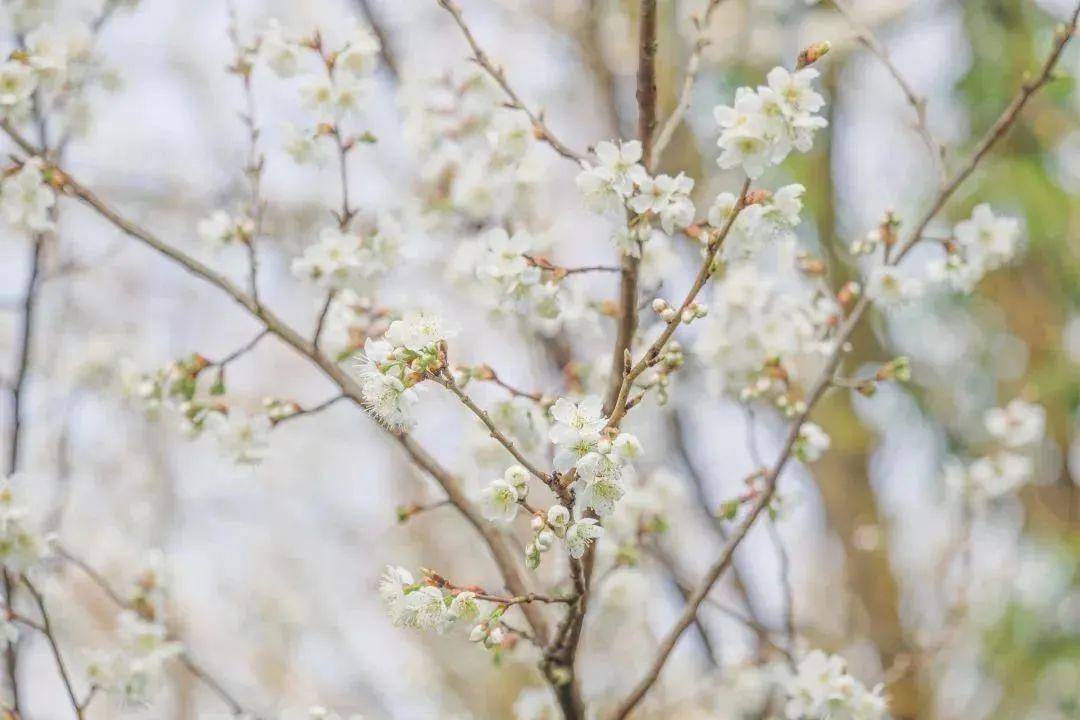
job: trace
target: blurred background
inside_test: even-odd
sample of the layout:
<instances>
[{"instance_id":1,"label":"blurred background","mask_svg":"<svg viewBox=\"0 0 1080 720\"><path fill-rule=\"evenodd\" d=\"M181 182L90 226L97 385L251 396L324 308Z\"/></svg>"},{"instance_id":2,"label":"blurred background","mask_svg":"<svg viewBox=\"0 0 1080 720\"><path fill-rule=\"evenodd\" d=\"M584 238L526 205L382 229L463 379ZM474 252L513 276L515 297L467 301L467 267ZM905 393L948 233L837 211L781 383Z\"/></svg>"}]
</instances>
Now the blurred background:
<instances>
[{"instance_id":1,"label":"blurred background","mask_svg":"<svg viewBox=\"0 0 1080 720\"><path fill-rule=\"evenodd\" d=\"M883 388L872 398L835 391L813 416L833 438L832 450L812 467L792 466L783 477L784 512L753 530L695 630L685 637L643 717L743 717L717 696L730 689L735 668L774 657L788 621L783 578L791 584L791 622L807 645L842 653L865 683L885 682L896 717L943 718L1080 718L1080 94L1076 43L1058 66L1062 76L1034 99L1015 127L946 208L942 219L959 221L980 201L1022 219L1027 250L1018 263L990 275L974 296L934 298L888 316L873 314L857 333L850 368L903 354L912 357L913 383ZM493 657L461 638L392 628L374 587L386 564L433 568L461 582L499 587L498 576L473 532L452 509L435 509L399 524L396 507L437 502L441 494L359 410L345 403L274 429L263 463L248 470L222 459L210 441L187 441L172 422L151 419L124 393L125 378L195 352L220 358L251 339L259 328L226 297L66 201L55 238L46 245L25 412L23 473L34 508L67 549L125 588L157 551L168 582L169 625L204 667L250 709L274 716L319 704L372 718L510 718L521 689L542 684L527 646ZM934 171L901 90L832 7L795 0L724 0L716 14L689 113L659 170L693 176L699 217L719 190L735 191L735 176L717 170L713 108L813 41L831 40L834 50L819 64L830 127L810 153L793 156L766 178L770 187L796 181L808 188L800 237L827 261L833 287L859 274L846 246L875 226L890 207L907 220L920 214L936 190ZM236 247L214 255L197 237L197 221L245 197L241 84L224 70L233 57L222 0L143 0L103 26L97 46L118 82L87 96L87 127L66 149L66 168L127 215L242 282L247 258ZM675 384L669 404L636 414L629 425L647 448L641 467L665 496L667 530L634 553L612 541L604 552L619 557L586 629L581 661L588 694L624 696L683 604L679 585L693 584L716 554L724 527L710 512L740 491L758 453L771 459L784 436L782 419L700 391L704 369L690 362ZM926 102L929 125L954 168L1046 55L1053 29L1072 8L1066 0L863 0L852 4ZM576 149L635 133L636 3L619 0L459 0L476 37L558 135ZM236 0L240 35L250 39L274 16L297 37L318 27L328 34L366 11L384 38L386 56L359 124L379 139L351 156L350 183L363 216L414 205L423 194L423 157L405 129L428 80L467 66L465 40L435 0ZM289 263L327 221L339 194L335 167L297 167L282 150L284 124L302 117L294 88L259 66L252 78L265 150L266 239L260 244L263 300L299 328L313 327L322 298L289 272ZM405 224L411 256L381 288L377 303L391 308L425 302L462 325L454 360L489 364L516 385L557 396L564 389L561 371L527 329L493 319L447 278L446 265L462 236ZM943 460L983 443L982 412L1019 396L1044 404L1049 418L1035 483L975 514L943 481ZM571 164L538 146L528 224L547 233L551 255L567 265L616 262L602 222L582 208ZM266 395L312 405L334 395L329 383L290 350L271 338L229 367L229 395L255 410ZM476 491L500 470L482 434L444 393L429 392L416 436ZM62 567L48 581L62 633L72 648L92 647L111 633L116 610L82 574ZM661 117L676 103L702 0L662 0L658 50ZM31 245L9 233L0 241L0 376L13 374ZM44 643L28 634L23 643L25 696L32 718L66 718L70 714ZM575 363L606 362L613 325L601 302L616 297L614 277L588 277L575 286L593 312L572 344ZM147 718L211 718L228 710L180 667L171 671L154 708L124 711ZM684 288L699 258L692 242L676 237L657 281ZM655 551L677 559L675 575L648 559ZM88 717L119 717L121 709L102 701ZM475 394L491 403L499 394L477 387Z\"/></svg>"}]
</instances>

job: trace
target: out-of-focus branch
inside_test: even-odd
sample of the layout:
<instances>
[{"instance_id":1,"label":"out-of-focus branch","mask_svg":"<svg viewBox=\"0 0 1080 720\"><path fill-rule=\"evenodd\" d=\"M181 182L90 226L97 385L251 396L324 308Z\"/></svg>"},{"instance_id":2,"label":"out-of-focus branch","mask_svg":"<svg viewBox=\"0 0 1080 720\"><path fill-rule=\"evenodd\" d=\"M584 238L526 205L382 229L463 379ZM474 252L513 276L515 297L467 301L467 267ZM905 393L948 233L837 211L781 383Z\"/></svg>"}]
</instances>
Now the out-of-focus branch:
<instances>
[{"instance_id":1,"label":"out-of-focus branch","mask_svg":"<svg viewBox=\"0 0 1080 720\"><path fill-rule=\"evenodd\" d=\"M230 297L267 329L322 371L348 398L370 415L364 403L360 387L341 367L265 306L256 304L252 298L222 274L160 239L156 235L123 216L68 174L58 167L54 171L62 178L62 188L65 193L79 200L125 234L139 241L178 264L190 273L213 285ZM526 594L529 590L516 553L509 545L505 536L485 520L466 495L459 479L443 467L407 433L398 433L387 430L403 448L415 464L435 479L461 513L482 536L503 576L508 589L516 595ZM0 127L25 153L39 155L33 144L28 141L6 120L0 120ZM547 641L547 622L543 615L524 605L524 611L538 639Z\"/></svg>"},{"instance_id":2,"label":"out-of-focus branch","mask_svg":"<svg viewBox=\"0 0 1080 720\"><path fill-rule=\"evenodd\" d=\"M43 597L29 579L23 576L22 580L38 608L42 621L39 629L46 639L57 666L60 677L75 714L78 720L84 720L84 704L80 702L76 694L63 656L54 632L49 614Z\"/></svg>"},{"instance_id":3,"label":"out-of-focus branch","mask_svg":"<svg viewBox=\"0 0 1080 720\"><path fill-rule=\"evenodd\" d=\"M856 17L853 10L845 0L829 0L835 9L843 16L857 33L857 40L881 61L902 91L916 115L915 128L929 151L941 185L945 184L947 177L944 161L944 146L935 139L928 126L926 110L927 100L916 92L892 60L887 50L871 29Z\"/></svg>"},{"instance_id":4,"label":"out-of-focus branch","mask_svg":"<svg viewBox=\"0 0 1080 720\"><path fill-rule=\"evenodd\" d=\"M263 171L265 164L265 159L259 148L260 129L257 124L255 99L252 84L252 67L239 35L239 29L235 6L230 2L229 9L229 23L228 34L236 56L230 71L240 77L243 90L245 109L239 114L248 134L248 156L244 169L249 185L249 200L248 215L252 223L251 235L243 238L248 256L249 290L255 302L259 304L257 241L261 235L265 205L261 193Z\"/></svg>"},{"instance_id":5,"label":"out-of-focus branch","mask_svg":"<svg viewBox=\"0 0 1080 720\"><path fill-rule=\"evenodd\" d=\"M398 63L395 54L389 44L389 37L383 23L376 17L371 8L369 0L357 0L357 5L363 17L379 41L381 59L395 81L400 79Z\"/></svg>"},{"instance_id":6,"label":"out-of-focus branch","mask_svg":"<svg viewBox=\"0 0 1080 720\"><path fill-rule=\"evenodd\" d=\"M699 72L703 51L710 43L708 36L710 24L714 13L724 0L708 0L703 17L693 16L692 21L696 31L696 37L688 60L683 83L677 103L671 114L665 120L656 136L656 140L649 154L649 164L655 168L659 163L664 151L681 123L691 103L693 91Z\"/></svg>"},{"instance_id":7,"label":"out-of-focus branch","mask_svg":"<svg viewBox=\"0 0 1080 720\"><path fill-rule=\"evenodd\" d=\"M586 161L586 156L572 149L556 137L545 124L542 112L538 113L530 109L520 98L508 81L504 70L494 64L479 45L469 27L465 22L460 9L453 0L437 0L438 4L449 12L465 37L473 53L473 59L499 86L508 97L512 107L526 113L538 137L552 147L559 155L580 163Z\"/></svg>"},{"instance_id":8,"label":"out-of-focus branch","mask_svg":"<svg viewBox=\"0 0 1080 720\"><path fill-rule=\"evenodd\" d=\"M122 609L134 612L145 619L149 619L143 609L123 597L102 574L85 561L59 546L56 551L59 556L76 567L116 605ZM212 691L230 710L234 716L257 717L234 697L223 685L192 659L185 648L179 658L184 668Z\"/></svg>"}]
</instances>

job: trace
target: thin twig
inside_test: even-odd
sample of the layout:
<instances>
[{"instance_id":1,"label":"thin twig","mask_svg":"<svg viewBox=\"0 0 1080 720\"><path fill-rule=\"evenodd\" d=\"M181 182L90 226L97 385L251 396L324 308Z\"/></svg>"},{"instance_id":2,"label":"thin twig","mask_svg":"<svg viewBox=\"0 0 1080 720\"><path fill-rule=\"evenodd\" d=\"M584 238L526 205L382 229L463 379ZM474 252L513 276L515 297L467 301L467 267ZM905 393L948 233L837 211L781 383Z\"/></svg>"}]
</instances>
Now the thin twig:
<instances>
[{"instance_id":1,"label":"thin twig","mask_svg":"<svg viewBox=\"0 0 1080 720\"><path fill-rule=\"evenodd\" d=\"M275 426L294 419L319 413L331 407L340 401L348 399L348 396L344 394L339 394L316 405L308 408L303 408L274 421Z\"/></svg>"},{"instance_id":2,"label":"thin twig","mask_svg":"<svg viewBox=\"0 0 1080 720\"><path fill-rule=\"evenodd\" d=\"M320 350L320 345L325 324L326 319L336 294L335 290L331 288L328 292L317 319L315 328L313 334L313 346L317 352Z\"/></svg>"},{"instance_id":3,"label":"thin twig","mask_svg":"<svg viewBox=\"0 0 1080 720\"><path fill-rule=\"evenodd\" d=\"M391 76L396 82L399 78L398 64L395 55L388 42L389 38L385 28L372 11L368 0L357 0L357 4L365 20L378 40L380 47L380 56Z\"/></svg>"},{"instance_id":4,"label":"thin twig","mask_svg":"<svg viewBox=\"0 0 1080 720\"><path fill-rule=\"evenodd\" d=\"M210 367L216 367L223 368L232 362L251 351L258 345L260 341L270 333L269 329L263 328L255 337L236 350L219 360L210 363Z\"/></svg>"},{"instance_id":5,"label":"thin twig","mask_svg":"<svg viewBox=\"0 0 1080 720\"><path fill-rule=\"evenodd\" d=\"M491 437L501 444L518 463L527 469L530 473L550 487L554 488L557 484L552 477L538 468L519 451L514 443L494 422L487 411L479 407L465 391L455 381L451 372L444 367L440 375L430 378L452 392L471 412L482 421L489 431Z\"/></svg>"},{"instance_id":6,"label":"thin twig","mask_svg":"<svg viewBox=\"0 0 1080 720\"><path fill-rule=\"evenodd\" d=\"M84 716L84 707L76 695L68 670L52 627L51 621L42 595L27 577L23 576L22 581L34 600L42 618L42 632L47 641L58 668L59 674L73 709L78 719L83 720Z\"/></svg>"},{"instance_id":7,"label":"thin twig","mask_svg":"<svg viewBox=\"0 0 1080 720\"><path fill-rule=\"evenodd\" d=\"M832 5L848 22L856 32L858 41L881 61L902 91L915 113L916 117L915 128L929 151L941 185L945 185L947 173L944 161L944 146L935 139L928 126L926 110L927 99L917 94L892 60L883 43L877 38L872 29L856 18L852 8L848 6L846 0L831 0Z\"/></svg>"},{"instance_id":8,"label":"thin twig","mask_svg":"<svg viewBox=\"0 0 1080 720\"><path fill-rule=\"evenodd\" d=\"M503 69L493 64L489 57L479 45L469 27L465 22L460 9L453 0L437 0L438 4L450 13L471 48L473 55L472 59L498 84L510 101L510 106L525 113L531 122L538 137L549 145L560 155L580 163L587 161L586 155L572 149L556 137L545 124L542 112L536 113L523 102L509 83Z\"/></svg>"}]
</instances>

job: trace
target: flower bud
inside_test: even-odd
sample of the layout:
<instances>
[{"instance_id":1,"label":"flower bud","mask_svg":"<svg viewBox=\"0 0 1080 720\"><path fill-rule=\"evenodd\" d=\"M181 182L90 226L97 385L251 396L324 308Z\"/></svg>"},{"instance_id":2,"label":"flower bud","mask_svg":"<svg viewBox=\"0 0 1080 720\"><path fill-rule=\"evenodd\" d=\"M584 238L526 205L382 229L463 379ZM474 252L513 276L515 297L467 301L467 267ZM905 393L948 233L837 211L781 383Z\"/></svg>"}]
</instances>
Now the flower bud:
<instances>
[{"instance_id":1,"label":"flower bud","mask_svg":"<svg viewBox=\"0 0 1080 720\"><path fill-rule=\"evenodd\" d=\"M547 552L551 547L555 539L555 533L550 529L543 529L537 534L535 543L537 548L540 552Z\"/></svg>"},{"instance_id":2,"label":"flower bud","mask_svg":"<svg viewBox=\"0 0 1080 720\"><path fill-rule=\"evenodd\" d=\"M475 643L484 641L488 634L487 627L482 623L473 627L469 636L469 641Z\"/></svg>"},{"instance_id":3,"label":"flower bud","mask_svg":"<svg viewBox=\"0 0 1080 720\"><path fill-rule=\"evenodd\" d=\"M796 69L800 70L813 64L819 60L831 50L831 44L827 41L823 41L811 45L802 51L797 58Z\"/></svg>"},{"instance_id":4,"label":"flower bud","mask_svg":"<svg viewBox=\"0 0 1080 720\"><path fill-rule=\"evenodd\" d=\"M571 516L569 510L562 505L557 504L549 508L547 515L548 524L557 531L565 528L569 525Z\"/></svg>"},{"instance_id":5,"label":"flower bud","mask_svg":"<svg viewBox=\"0 0 1080 720\"><path fill-rule=\"evenodd\" d=\"M531 522L531 527L534 532L538 532L543 529L546 525L545 521L543 517L539 515L533 515Z\"/></svg>"}]
</instances>

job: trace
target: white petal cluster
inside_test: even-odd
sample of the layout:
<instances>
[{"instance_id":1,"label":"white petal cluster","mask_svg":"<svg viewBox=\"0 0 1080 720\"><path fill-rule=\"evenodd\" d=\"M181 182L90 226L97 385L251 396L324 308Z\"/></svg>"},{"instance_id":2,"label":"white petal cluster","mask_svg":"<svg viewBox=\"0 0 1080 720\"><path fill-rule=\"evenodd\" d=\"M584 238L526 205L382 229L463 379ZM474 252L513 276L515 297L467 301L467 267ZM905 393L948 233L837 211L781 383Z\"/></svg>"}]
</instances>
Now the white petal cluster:
<instances>
[{"instance_id":1,"label":"white petal cluster","mask_svg":"<svg viewBox=\"0 0 1080 720\"><path fill-rule=\"evenodd\" d=\"M367 338L384 334L387 324L381 316L384 312L375 309L371 300L349 289L343 289L336 292L328 310L324 323L320 346L331 357L340 362L362 349Z\"/></svg>"},{"instance_id":2,"label":"white petal cluster","mask_svg":"<svg viewBox=\"0 0 1080 720\"><path fill-rule=\"evenodd\" d=\"M574 485L580 508L592 508L600 516L609 515L625 492L625 478L633 472L633 460L640 456L642 449L636 437L627 433L610 434L606 432L607 418L602 415L602 400L596 396L589 396L577 403L560 397L550 409L554 421L549 432L551 441L556 445L555 468L560 474L575 469L579 478Z\"/></svg>"},{"instance_id":3,"label":"white petal cluster","mask_svg":"<svg viewBox=\"0 0 1080 720\"><path fill-rule=\"evenodd\" d=\"M831 445L831 439L820 426L812 422L804 422L800 428L794 447L794 455L804 462L814 462L821 458Z\"/></svg>"},{"instance_id":4,"label":"white petal cluster","mask_svg":"<svg viewBox=\"0 0 1080 720\"><path fill-rule=\"evenodd\" d=\"M492 481L481 493L481 506L484 517L489 520L508 523L516 517L520 506L519 502L526 498L528 491L528 471L520 465L514 465L506 470L503 477Z\"/></svg>"},{"instance_id":5,"label":"white petal cluster","mask_svg":"<svg viewBox=\"0 0 1080 720\"><path fill-rule=\"evenodd\" d=\"M387 215L380 218L376 229L366 232L329 226L322 229L316 242L305 247L303 254L292 261L292 273L298 277L310 279L329 289L350 289L362 291L373 281L386 275L400 259L403 242L403 232L399 224Z\"/></svg>"},{"instance_id":6,"label":"white petal cluster","mask_svg":"<svg viewBox=\"0 0 1080 720\"><path fill-rule=\"evenodd\" d=\"M1035 470L1034 454L1044 439L1045 431L1045 408L1018 398L1011 401L1004 407L989 409L984 416L984 427L995 443L985 454L966 464L954 458L947 463L945 469L945 480L956 489L972 493L977 499L992 500L1009 494L1031 481Z\"/></svg>"},{"instance_id":7,"label":"white petal cluster","mask_svg":"<svg viewBox=\"0 0 1080 720\"><path fill-rule=\"evenodd\" d=\"M737 89L733 106L718 106L713 113L722 131L717 142L722 151L717 163L721 168L728 169L741 166L750 178L759 178L769 166L781 163L793 149L805 152L811 148L815 131L826 126L828 121L815 114L824 106L824 99L812 88L811 83L819 74L816 69L806 68L792 73L781 67L776 67L767 74L767 86L760 86L756 91L748 86Z\"/></svg>"},{"instance_id":8,"label":"white petal cluster","mask_svg":"<svg viewBox=\"0 0 1080 720\"><path fill-rule=\"evenodd\" d=\"M736 261L751 258L766 246L795 240L794 229L801 222L800 215L803 205L802 198L806 188L799 184L790 184L779 189L762 201L743 208L735 219L721 249L720 257L726 261ZM718 195L708 212L708 225L718 229L726 225L734 211L738 199L734 194L726 192ZM707 240L707 234L702 233L701 238Z\"/></svg>"},{"instance_id":9,"label":"white petal cluster","mask_svg":"<svg viewBox=\"0 0 1080 720\"><path fill-rule=\"evenodd\" d=\"M945 257L932 262L929 269L931 278L943 283L954 291L970 293L984 275L1010 262L1020 250L1021 229L1019 221L1014 218L996 216L988 204L981 204L975 207L970 218L957 224L954 229L952 241L947 248Z\"/></svg>"},{"instance_id":10,"label":"white petal cluster","mask_svg":"<svg viewBox=\"0 0 1080 720\"><path fill-rule=\"evenodd\" d=\"M785 706L785 717L789 720L882 720L887 717L887 704L880 685L870 689L848 674L845 661L837 655L829 655L819 650L814 650L800 659L795 674L786 685L787 700Z\"/></svg>"},{"instance_id":11,"label":"white petal cluster","mask_svg":"<svg viewBox=\"0 0 1080 720\"><path fill-rule=\"evenodd\" d=\"M569 554L572 558L579 559L583 556L591 543L603 535L603 528L599 525L597 520L592 518L579 518L567 528L564 539Z\"/></svg>"},{"instance_id":12,"label":"white petal cluster","mask_svg":"<svg viewBox=\"0 0 1080 720\"><path fill-rule=\"evenodd\" d=\"M471 623L480 613L475 593L470 591L460 591L448 593L437 587L416 582L410 572L404 568L396 566L388 566L378 585L378 591L385 604L392 623L397 627L407 627L444 633L460 623Z\"/></svg>"},{"instance_id":13,"label":"white petal cluster","mask_svg":"<svg viewBox=\"0 0 1080 720\"><path fill-rule=\"evenodd\" d=\"M87 668L87 673L91 681L104 691L117 697L122 706L136 706L148 704L163 684L168 661L182 653L182 645L170 640L166 628L160 623L150 621L131 611L123 611L118 618L120 646L116 649L94 653Z\"/></svg>"},{"instance_id":14,"label":"white petal cluster","mask_svg":"<svg viewBox=\"0 0 1080 720\"><path fill-rule=\"evenodd\" d=\"M554 277L545 278L541 268L526 257L535 257L543 247L543 241L522 229L511 235L502 228L492 228L473 240L460 245L450 266L450 275L482 303L495 318L510 315L521 318L540 332L551 334L560 327L565 304L564 297Z\"/></svg>"},{"instance_id":15,"label":"white petal cluster","mask_svg":"<svg viewBox=\"0 0 1080 720\"><path fill-rule=\"evenodd\" d=\"M801 284L784 285L779 279L768 276L751 264L738 264L731 267L714 288L712 305L693 351L705 365L710 387L716 392L729 392L745 400L764 398L770 400L787 413L796 414L805 408L802 399L834 348L833 329L840 310L834 299L815 288Z\"/></svg>"},{"instance_id":16,"label":"white petal cluster","mask_svg":"<svg viewBox=\"0 0 1080 720\"><path fill-rule=\"evenodd\" d=\"M375 417L389 428L396 430L407 430L415 425L413 407L418 399L417 386L429 372L435 372L445 364L445 358L440 346L458 332L455 327L444 322L437 316L420 312L410 312L403 319L392 322L382 340L368 339L358 363L358 373L364 404Z\"/></svg>"},{"instance_id":17,"label":"white petal cluster","mask_svg":"<svg viewBox=\"0 0 1080 720\"><path fill-rule=\"evenodd\" d=\"M377 67L381 46L377 37L365 23L355 22L341 45L332 49L324 46L326 39L319 37L320 43L288 37L277 20L271 19L258 37L256 58L282 80L296 79L299 103L311 116L311 123L299 128L290 122L284 126L284 150L299 164L319 164L337 150L333 137L350 146L356 139L344 133L342 126L359 115L370 101L374 86L372 76Z\"/></svg>"},{"instance_id":18,"label":"white petal cluster","mask_svg":"<svg viewBox=\"0 0 1080 720\"><path fill-rule=\"evenodd\" d=\"M38 78L34 71L28 64L15 60L8 60L0 64L0 112L6 117L22 118L28 115L30 110L30 100L38 84Z\"/></svg>"},{"instance_id":19,"label":"white petal cluster","mask_svg":"<svg viewBox=\"0 0 1080 720\"><path fill-rule=\"evenodd\" d=\"M402 87L400 97L404 110L406 140L419 164L420 194L434 222L452 229L500 226L506 218L514 217L517 226L529 215L538 183L540 162L535 135L530 121L524 113L504 107L503 99L488 77L472 68L459 69L435 79L408 82Z\"/></svg>"},{"instance_id":20,"label":"white petal cluster","mask_svg":"<svg viewBox=\"0 0 1080 720\"><path fill-rule=\"evenodd\" d=\"M923 281L914 275L910 267L906 265L901 266L878 264L871 269L866 284L865 292L868 297L880 306L888 308L894 308L906 305L923 297L925 289L925 285Z\"/></svg>"},{"instance_id":21,"label":"white petal cluster","mask_svg":"<svg viewBox=\"0 0 1080 720\"><path fill-rule=\"evenodd\" d=\"M197 224L197 232L201 240L209 247L216 250L234 244L247 241L251 238L254 231L254 223L251 218L245 215L233 215L224 210L217 210Z\"/></svg>"},{"instance_id":22,"label":"white petal cluster","mask_svg":"<svg viewBox=\"0 0 1080 720\"><path fill-rule=\"evenodd\" d=\"M668 175L650 176L640 162L642 158L642 144L638 141L605 141L597 144L595 150L598 163L594 165L583 163L583 168L576 178L576 183L588 206L596 212L606 213L618 210L630 211L629 222L622 225L613 237L613 241L623 252L640 258L642 245L649 240L657 227L669 236L687 227L694 222L695 208L690 196L695 182L683 173L673 177Z\"/></svg>"},{"instance_id":23,"label":"white petal cluster","mask_svg":"<svg viewBox=\"0 0 1080 720\"><path fill-rule=\"evenodd\" d=\"M56 202L54 190L45 182L43 163L38 159L33 158L26 161L17 171L5 178L0 185L0 212L8 224L15 228L29 232L43 232L52 228L52 222L49 216L50 210Z\"/></svg>"},{"instance_id":24,"label":"white petal cluster","mask_svg":"<svg viewBox=\"0 0 1080 720\"><path fill-rule=\"evenodd\" d=\"M270 418L263 413L247 414L233 407L226 412L212 412L208 417L207 428L216 440L220 454L238 465L257 465L261 463L269 446L269 434L272 426Z\"/></svg>"},{"instance_id":25,"label":"white petal cluster","mask_svg":"<svg viewBox=\"0 0 1080 720\"><path fill-rule=\"evenodd\" d=\"M0 565L12 573L24 573L38 562L46 552L46 542L37 530L33 528L26 507L20 503L13 485L12 478L0 478Z\"/></svg>"}]
</instances>

